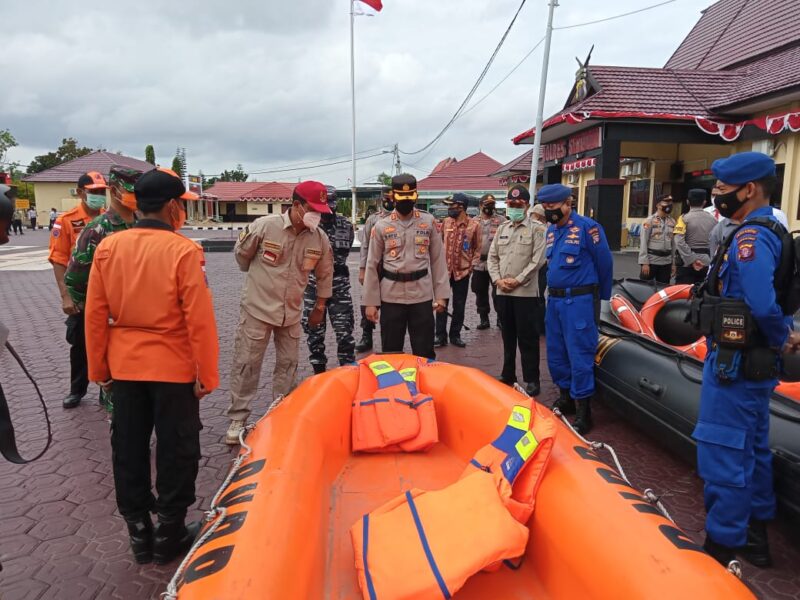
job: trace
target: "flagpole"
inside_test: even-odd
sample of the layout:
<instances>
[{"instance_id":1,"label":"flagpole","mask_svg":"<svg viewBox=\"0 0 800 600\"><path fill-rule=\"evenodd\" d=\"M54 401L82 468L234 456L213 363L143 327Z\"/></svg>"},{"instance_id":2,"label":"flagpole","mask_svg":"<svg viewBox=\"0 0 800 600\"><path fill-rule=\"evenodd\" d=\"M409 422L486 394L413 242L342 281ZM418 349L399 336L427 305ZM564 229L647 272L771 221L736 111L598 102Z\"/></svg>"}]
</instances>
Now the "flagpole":
<instances>
[{"instance_id":1,"label":"flagpole","mask_svg":"<svg viewBox=\"0 0 800 600\"><path fill-rule=\"evenodd\" d=\"M352 182L351 186L352 200L352 208L351 215L353 224L355 227L357 216L357 206L356 159L356 119L355 96L354 57L354 6L355 0L350 0L350 45L351 61L350 68L351 90L352 131Z\"/></svg>"},{"instance_id":2,"label":"flagpole","mask_svg":"<svg viewBox=\"0 0 800 600\"><path fill-rule=\"evenodd\" d=\"M550 0L549 5L549 14L546 32L538 101L536 118L534 143L532 153L532 163L529 187L532 197L536 189L536 181L538 176L539 158L542 137L543 115L549 60L551 41L553 29L553 22L554 10L558 5L558 0Z\"/></svg>"}]
</instances>

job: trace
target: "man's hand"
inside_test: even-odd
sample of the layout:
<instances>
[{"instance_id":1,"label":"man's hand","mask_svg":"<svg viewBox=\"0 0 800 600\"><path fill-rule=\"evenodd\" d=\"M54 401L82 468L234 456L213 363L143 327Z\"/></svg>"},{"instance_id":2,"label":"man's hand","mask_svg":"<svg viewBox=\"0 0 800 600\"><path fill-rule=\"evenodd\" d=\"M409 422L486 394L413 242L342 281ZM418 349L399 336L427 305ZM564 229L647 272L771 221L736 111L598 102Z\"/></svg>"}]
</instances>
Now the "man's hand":
<instances>
[{"instance_id":1,"label":"man's hand","mask_svg":"<svg viewBox=\"0 0 800 600\"><path fill-rule=\"evenodd\" d=\"M325 306L317 304L310 313L308 319L308 325L313 328L319 327L323 321L325 312Z\"/></svg>"},{"instance_id":2,"label":"man's hand","mask_svg":"<svg viewBox=\"0 0 800 600\"><path fill-rule=\"evenodd\" d=\"M671 270L671 275L672 277L676 277L677 273L677 265L673 264Z\"/></svg>"},{"instance_id":3,"label":"man's hand","mask_svg":"<svg viewBox=\"0 0 800 600\"><path fill-rule=\"evenodd\" d=\"M64 295L66 296L62 296L62 310L64 314L69 315L74 315L79 313L79 311L69 295Z\"/></svg>"},{"instance_id":4,"label":"man's hand","mask_svg":"<svg viewBox=\"0 0 800 600\"><path fill-rule=\"evenodd\" d=\"M360 268L359 271L358 278L359 284L363 286L365 279L365 268Z\"/></svg>"},{"instance_id":5,"label":"man's hand","mask_svg":"<svg viewBox=\"0 0 800 600\"><path fill-rule=\"evenodd\" d=\"M648 264L642 264L641 267L641 272L644 277L649 277L650 275L650 265Z\"/></svg>"},{"instance_id":6,"label":"man's hand","mask_svg":"<svg viewBox=\"0 0 800 600\"><path fill-rule=\"evenodd\" d=\"M193 391L194 395L198 400L209 394L211 390L207 390L202 384L200 380L196 380L194 384Z\"/></svg>"},{"instance_id":7,"label":"man's hand","mask_svg":"<svg viewBox=\"0 0 800 600\"><path fill-rule=\"evenodd\" d=\"M107 381L99 382L97 382L98 386L102 389L105 394L109 394L111 392L113 385L113 379L108 379Z\"/></svg>"},{"instance_id":8,"label":"man's hand","mask_svg":"<svg viewBox=\"0 0 800 600\"><path fill-rule=\"evenodd\" d=\"M516 289L520 284L520 283L517 279L513 278L507 278L503 281L505 281L505 285L506 291L512 291Z\"/></svg>"},{"instance_id":9,"label":"man's hand","mask_svg":"<svg viewBox=\"0 0 800 600\"><path fill-rule=\"evenodd\" d=\"M433 303L433 308L434 312L439 313L445 312L447 307L447 301L443 299L436 299Z\"/></svg>"},{"instance_id":10,"label":"man's hand","mask_svg":"<svg viewBox=\"0 0 800 600\"><path fill-rule=\"evenodd\" d=\"M790 331L789 335L786 342L783 346L782 353L797 353L800 349L800 332Z\"/></svg>"},{"instance_id":11,"label":"man's hand","mask_svg":"<svg viewBox=\"0 0 800 600\"><path fill-rule=\"evenodd\" d=\"M373 306L366 306L365 309L365 315L368 320L376 324L378 323L379 319L378 314L379 316L379 307Z\"/></svg>"},{"instance_id":12,"label":"man's hand","mask_svg":"<svg viewBox=\"0 0 800 600\"><path fill-rule=\"evenodd\" d=\"M697 271L701 271L705 266L701 260L697 260L692 263L692 267Z\"/></svg>"}]
</instances>

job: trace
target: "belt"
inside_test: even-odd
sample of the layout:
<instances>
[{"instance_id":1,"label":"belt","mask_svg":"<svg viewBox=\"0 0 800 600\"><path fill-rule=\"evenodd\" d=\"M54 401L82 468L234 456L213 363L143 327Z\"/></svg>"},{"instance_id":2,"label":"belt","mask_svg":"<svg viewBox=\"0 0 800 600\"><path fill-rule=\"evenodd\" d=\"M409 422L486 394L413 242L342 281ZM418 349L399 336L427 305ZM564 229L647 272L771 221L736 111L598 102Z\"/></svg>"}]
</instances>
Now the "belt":
<instances>
[{"instance_id":1,"label":"belt","mask_svg":"<svg viewBox=\"0 0 800 600\"><path fill-rule=\"evenodd\" d=\"M488 254L481 254L480 257L480 261L487 261L488 257Z\"/></svg>"},{"instance_id":2,"label":"belt","mask_svg":"<svg viewBox=\"0 0 800 600\"><path fill-rule=\"evenodd\" d=\"M399 282L411 282L419 280L425 277L428 273L427 269L406 273L394 272L384 269L383 276L387 279Z\"/></svg>"},{"instance_id":3,"label":"belt","mask_svg":"<svg viewBox=\"0 0 800 600\"><path fill-rule=\"evenodd\" d=\"M710 254L710 248L708 247L690 247L691 251L698 254Z\"/></svg>"},{"instance_id":4,"label":"belt","mask_svg":"<svg viewBox=\"0 0 800 600\"><path fill-rule=\"evenodd\" d=\"M550 297L562 298L562 297L592 294L596 293L598 289L598 285L586 285L588 286L583 286L568 288L548 288L548 293Z\"/></svg>"},{"instance_id":5,"label":"belt","mask_svg":"<svg viewBox=\"0 0 800 600\"><path fill-rule=\"evenodd\" d=\"M661 250L656 250L648 248L647 253L655 256L666 257L671 256L672 252L671 251Z\"/></svg>"}]
</instances>

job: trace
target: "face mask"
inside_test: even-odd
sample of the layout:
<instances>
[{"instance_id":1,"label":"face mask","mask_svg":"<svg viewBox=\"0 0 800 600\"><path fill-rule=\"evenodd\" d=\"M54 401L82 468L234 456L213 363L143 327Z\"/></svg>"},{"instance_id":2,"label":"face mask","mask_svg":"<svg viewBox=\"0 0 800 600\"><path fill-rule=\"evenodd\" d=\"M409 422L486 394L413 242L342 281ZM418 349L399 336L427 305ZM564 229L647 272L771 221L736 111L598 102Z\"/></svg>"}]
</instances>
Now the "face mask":
<instances>
[{"instance_id":1,"label":"face mask","mask_svg":"<svg viewBox=\"0 0 800 600\"><path fill-rule=\"evenodd\" d=\"M384 200L382 204L383 207L386 211L390 212L395 209L395 204L393 200Z\"/></svg>"},{"instance_id":2,"label":"face mask","mask_svg":"<svg viewBox=\"0 0 800 600\"><path fill-rule=\"evenodd\" d=\"M661 207L663 212L667 214L671 213L672 209L672 206L670 205L666 205L668 206L663 206Z\"/></svg>"},{"instance_id":3,"label":"face mask","mask_svg":"<svg viewBox=\"0 0 800 600\"><path fill-rule=\"evenodd\" d=\"M408 201L402 201L396 202L395 208L399 214L405 216L409 215L412 211L414 207L415 203L412 199Z\"/></svg>"},{"instance_id":4,"label":"face mask","mask_svg":"<svg viewBox=\"0 0 800 600\"><path fill-rule=\"evenodd\" d=\"M485 215L489 216L492 216L495 212L495 205L493 204L488 204L483 207L482 211Z\"/></svg>"},{"instance_id":5,"label":"face mask","mask_svg":"<svg viewBox=\"0 0 800 600\"><path fill-rule=\"evenodd\" d=\"M725 194L718 195L714 197L714 205L723 217L730 218L736 213L747 200L740 200L737 196L738 192L746 186L742 185L736 189Z\"/></svg>"},{"instance_id":6,"label":"face mask","mask_svg":"<svg viewBox=\"0 0 800 600\"><path fill-rule=\"evenodd\" d=\"M525 217L526 208L516 207L508 207L506 210L507 215L510 220L514 222L518 222L522 221Z\"/></svg>"},{"instance_id":7,"label":"face mask","mask_svg":"<svg viewBox=\"0 0 800 600\"><path fill-rule=\"evenodd\" d=\"M122 204L126 208L132 211L137 211L137 204L135 194L131 192L115 190L111 193L121 205Z\"/></svg>"},{"instance_id":8,"label":"face mask","mask_svg":"<svg viewBox=\"0 0 800 600\"><path fill-rule=\"evenodd\" d=\"M314 231L316 230L320 222L322 214L317 212L311 211L305 211L302 219L303 223L309 230Z\"/></svg>"},{"instance_id":9,"label":"face mask","mask_svg":"<svg viewBox=\"0 0 800 600\"><path fill-rule=\"evenodd\" d=\"M86 198L86 204L90 209L94 210L98 210L104 208L106 203L106 196L103 194L95 194L87 193Z\"/></svg>"},{"instance_id":10,"label":"face mask","mask_svg":"<svg viewBox=\"0 0 800 600\"><path fill-rule=\"evenodd\" d=\"M560 207L556 209L545 209L545 218L548 223L558 223L564 216L563 209Z\"/></svg>"},{"instance_id":11,"label":"face mask","mask_svg":"<svg viewBox=\"0 0 800 600\"><path fill-rule=\"evenodd\" d=\"M178 206L177 202L173 201L173 205L171 209L170 216L170 224L173 230L176 231L180 230L183 226L185 222L186 218L186 214L182 207Z\"/></svg>"},{"instance_id":12,"label":"face mask","mask_svg":"<svg viewBox=\"0 0 800 600\"><path fill-rule=\"evenodd\" d=\"M450 218L457 219L460 215L461 214L461 210L457 208L449 208L448 211L448 215Z\"/></svg>"}]
</instances>

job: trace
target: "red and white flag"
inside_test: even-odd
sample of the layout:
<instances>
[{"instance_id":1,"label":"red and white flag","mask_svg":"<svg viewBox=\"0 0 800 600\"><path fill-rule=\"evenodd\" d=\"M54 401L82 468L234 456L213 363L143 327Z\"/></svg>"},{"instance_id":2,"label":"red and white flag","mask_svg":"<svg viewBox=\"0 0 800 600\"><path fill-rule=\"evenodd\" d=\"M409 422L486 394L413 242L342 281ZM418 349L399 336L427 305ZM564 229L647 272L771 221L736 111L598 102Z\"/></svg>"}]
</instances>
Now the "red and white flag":
<instances>
[{"instance_id":1,"label":"red and white flag","mask_svg":"<svg viewBox=\"0 0 800 600\"><path fill-rule=\"evenodd\" d=\"M382 4L382 0L358 0L360 1L374 9L374 10L379 12L383 8Z\"/></svg>"}]
</instances>

